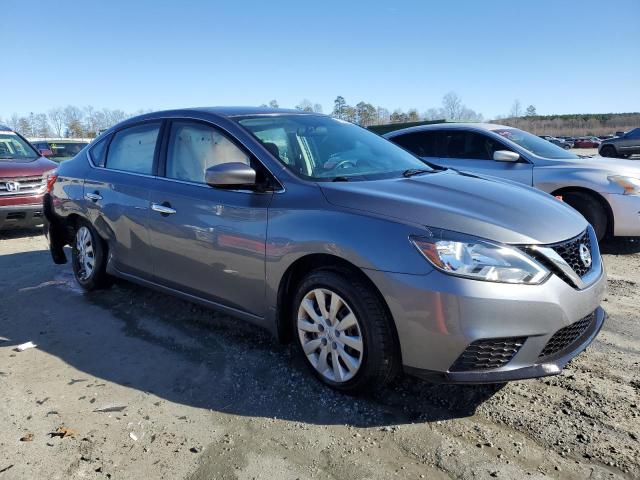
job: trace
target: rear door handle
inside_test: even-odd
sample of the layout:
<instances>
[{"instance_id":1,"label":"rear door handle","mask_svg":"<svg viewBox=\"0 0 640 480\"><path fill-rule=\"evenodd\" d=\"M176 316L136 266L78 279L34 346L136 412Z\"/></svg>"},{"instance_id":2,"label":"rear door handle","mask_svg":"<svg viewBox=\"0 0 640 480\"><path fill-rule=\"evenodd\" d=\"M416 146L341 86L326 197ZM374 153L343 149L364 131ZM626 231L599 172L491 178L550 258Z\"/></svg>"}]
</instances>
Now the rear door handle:
<instances>
[{"instance_id":1,"label":"rear door handle","mask_svg":"<svg viewBox=\"0 0 640 480\"><path fill-rule=\"evenodd\" d=\"M102 196L97 192L93 192L95 193L87 193L85 194L85 198L94 202L97 202L98 200L102 200Z\"/></svg>"},{"instance_id":2,"label":"rear door handle","mask_svg":"<svg viewBox=\"0 0 640 480\"><path fill-rule=\"evenodd\" d=\"M176 213L176 210L170 207L170 205L166 202L162 204L152 203L151 205L151 209L164 215L164 216L174 214Z\"/></svg>"}]
</instances>

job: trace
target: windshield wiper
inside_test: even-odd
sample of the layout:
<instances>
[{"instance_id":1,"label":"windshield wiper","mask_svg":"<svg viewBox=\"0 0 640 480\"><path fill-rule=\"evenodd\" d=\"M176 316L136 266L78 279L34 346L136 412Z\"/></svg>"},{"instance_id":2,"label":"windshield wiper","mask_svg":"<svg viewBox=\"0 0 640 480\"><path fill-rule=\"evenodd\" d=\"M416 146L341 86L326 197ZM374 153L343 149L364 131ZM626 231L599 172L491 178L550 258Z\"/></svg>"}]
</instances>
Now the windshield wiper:
<instances>
[{"instance_id":1,"label":"windshield wiper","mask_svg":"<svg viewBox=\"0 0 640 480\"><path fill-rule=\"evenodd\" d=\"M433 171L435 170L417 169L408 169L404 171L402 175L407 178L417 175L431 173L435 172Z\"/></svg>"}]
</instances>

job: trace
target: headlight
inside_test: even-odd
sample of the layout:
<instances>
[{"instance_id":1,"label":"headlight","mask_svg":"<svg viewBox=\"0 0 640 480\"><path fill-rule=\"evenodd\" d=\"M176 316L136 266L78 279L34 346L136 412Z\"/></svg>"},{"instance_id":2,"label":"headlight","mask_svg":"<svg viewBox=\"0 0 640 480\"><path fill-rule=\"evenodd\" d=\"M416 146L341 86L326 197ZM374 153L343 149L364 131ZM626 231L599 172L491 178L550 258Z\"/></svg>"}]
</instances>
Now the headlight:
<instances>
[{"instance_id":1,"label":"headlight","mask_svg":"<svg viewBox=\"0 0 640 480\"><path fill-rule=\"evenodd\" d=\"M540 284L547 278L550 272L543 266L515 247L496 243L466 235L439 229L429 229L431 234L427 236L411 236L410 240L424 257L439 270L449 274L478 280L496 282L522 284Z\"/></svg>"},{"instance_id":2,"label":"headlight","mask_svg":"<svg viewBox=\"0 0 640 480\"><path fill-rule=\"evenodd\" d=\"M632 177L620 176L609 176L608 178L611 182L615 183L624 189L624 195L636 195L640 194L640 179Z\"/></svg>"}]
</instances>

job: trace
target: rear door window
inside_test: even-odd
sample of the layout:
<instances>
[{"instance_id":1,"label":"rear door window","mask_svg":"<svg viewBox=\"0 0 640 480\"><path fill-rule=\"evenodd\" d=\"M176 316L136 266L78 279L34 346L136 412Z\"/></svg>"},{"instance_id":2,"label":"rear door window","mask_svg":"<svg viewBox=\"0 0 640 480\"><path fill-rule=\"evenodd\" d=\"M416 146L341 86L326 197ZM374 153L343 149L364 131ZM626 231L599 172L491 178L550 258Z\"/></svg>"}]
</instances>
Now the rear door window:
<instances>
[{"instance_id":1,"label":"rear door window","mask_svg":"<svg viewBox=\"0 0 640 480\"><path fill-rule=\"evenodd\" d=\"M476 132L462 131L447 131L442 133L443 139L443 148L442 157L464 159L493 160L493 153L498 150L511 150L499 142L485 135Z\"/></svg>"},{"instance_id":2,"label":"rear door window","mask_svg":"<svg viewBox=\"0 0 640 480\"><path fill-rule=\"evenodd\" d=\"M106 161L106 168L135 173L151 175L153 171L154 160L157 142L160 129L160 122L156 123L148 123L123 129L114 134L113 138L109 146Z\"/></svg>"},{"instance_id":3,"label":"rear door window","mask_svg":"<svg viewBox=\"0 0 640 480\"><path fill-rule=\"evenodd\" d=\"M110 136L106 136L101 139L90 148L89 152L92 163L96 166L103 167L105 166L106 158L107 147L109 142Z\"/></svg>"},{"instance_id":4,"label":"rear door window","mask_svg":"<svg viewBox=\"0 0 640 480\"><path fill-rule=\"evenodd\" d=\"M423 157L438 157L438 132L428 131L419 131L400 135L392 138L392 141L418 156Z\"/></svg>"}]
</instances>

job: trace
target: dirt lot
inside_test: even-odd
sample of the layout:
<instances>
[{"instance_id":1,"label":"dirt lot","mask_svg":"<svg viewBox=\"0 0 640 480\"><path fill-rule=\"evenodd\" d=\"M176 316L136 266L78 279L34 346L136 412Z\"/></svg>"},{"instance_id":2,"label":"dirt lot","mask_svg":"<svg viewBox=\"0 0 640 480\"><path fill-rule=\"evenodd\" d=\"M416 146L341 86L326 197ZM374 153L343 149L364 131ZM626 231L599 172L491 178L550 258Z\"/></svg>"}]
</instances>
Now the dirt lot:
<instances>
[{"instance_id":1,"label":"dirt lot","mask_svg":"<svg viewBox=\"0 0 640 480\"><path fill-rule=\"evenodd\" d=\"M310 378L293 350L235 320L124 282L107 291L85 296L74 285L69 266L53 266L43 238L36 232L19 232L0 235L0 479L173 478L205 479L410 478L640 478L640 329L639 324L640 242L611 242L605 245L605 261L609 274L609 292L605 305L610 316L595 344L573 361L561 376L509 384L503 387L439 386L405 378L374 397L355 399L331 392ZM15 346L31 340L38 348L17 352ZM61 425L72 430L71 435L54 434Z\"/></svg>"}]
</instances>

